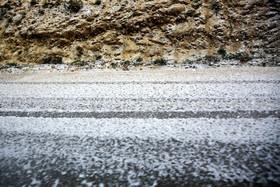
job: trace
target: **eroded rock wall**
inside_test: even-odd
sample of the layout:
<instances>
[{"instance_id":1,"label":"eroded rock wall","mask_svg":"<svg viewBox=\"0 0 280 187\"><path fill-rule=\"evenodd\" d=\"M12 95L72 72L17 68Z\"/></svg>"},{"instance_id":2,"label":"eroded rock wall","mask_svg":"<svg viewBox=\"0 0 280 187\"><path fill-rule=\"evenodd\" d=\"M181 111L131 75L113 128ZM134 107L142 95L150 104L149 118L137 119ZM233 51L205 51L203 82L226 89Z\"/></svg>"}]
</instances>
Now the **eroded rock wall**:
<instances>
[{"instance_id":1,"label":"eroded rock wall","mask_svg":"<svg viewBox=\"0 0 280 187\"><path fill-rule=\"evenodd\" d=\"M229 53L244 51L255 51L267 55L279 56L280 38L280 0L274 0L104 0L100 2L93 0L74 1L79 7L72 6L71 1L45 0L19 0L15 1L1 0L0 7L0 61L14 61L24 63L41 63L45 59L51 56L63 57L65 63L77 60L93 61L99 56L108 61L143 59L145 61L161 58L173 59L179 62L192 56L196 56L216 53L218 49L222 47Z\"/></svg>"}]
</instances>

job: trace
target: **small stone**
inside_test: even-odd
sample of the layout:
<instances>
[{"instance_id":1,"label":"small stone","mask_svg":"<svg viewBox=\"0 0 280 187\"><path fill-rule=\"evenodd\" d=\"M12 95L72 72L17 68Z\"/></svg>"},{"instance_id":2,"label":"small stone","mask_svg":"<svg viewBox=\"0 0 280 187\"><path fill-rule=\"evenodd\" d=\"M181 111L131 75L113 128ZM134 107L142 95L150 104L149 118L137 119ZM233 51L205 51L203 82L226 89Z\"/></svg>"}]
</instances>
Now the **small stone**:
<instances>
[{"instance_id":1,"label":"small stone","mask_svg":"<svg viewBox=\"0 0 280 187\"><path fill-rule=\"evenodd\" d=\"M123 66L123 70L126 71L128 71L129 70L127 65L125 63Z\"/></svg>"}]
</instances>

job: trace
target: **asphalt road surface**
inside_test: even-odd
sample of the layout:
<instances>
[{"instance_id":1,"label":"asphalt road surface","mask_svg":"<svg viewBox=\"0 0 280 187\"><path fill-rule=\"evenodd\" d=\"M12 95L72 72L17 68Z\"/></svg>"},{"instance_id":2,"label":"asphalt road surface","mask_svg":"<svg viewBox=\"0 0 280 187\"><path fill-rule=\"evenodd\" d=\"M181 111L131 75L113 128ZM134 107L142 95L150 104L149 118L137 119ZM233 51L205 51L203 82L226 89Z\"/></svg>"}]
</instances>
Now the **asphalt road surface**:
<instances>
[{"instance_id":1,"label":"asphalt road surface","mask_svg":"<svg viewBox=\"0 0 280 187\"><path fill-rule=\"evenodd\" d=\"M0 74L0 186L195 186L245 186L254 185L277 186L280 182L280 68L220 68L218 69L184 70L150 70L129 72L86 70L71 73L63 72L46 72L13 74Z\"/></svg>"}]
</instances>

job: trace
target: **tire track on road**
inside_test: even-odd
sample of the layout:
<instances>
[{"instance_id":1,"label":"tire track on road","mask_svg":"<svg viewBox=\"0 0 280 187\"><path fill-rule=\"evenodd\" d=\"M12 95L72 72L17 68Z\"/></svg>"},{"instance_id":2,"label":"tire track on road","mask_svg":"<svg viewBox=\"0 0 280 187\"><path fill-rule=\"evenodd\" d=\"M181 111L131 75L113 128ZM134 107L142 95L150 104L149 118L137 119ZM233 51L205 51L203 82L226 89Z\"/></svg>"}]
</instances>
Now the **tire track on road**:
<instances>
[{"instance_id":1,"label":"tire track on road","mask_svg":"<svg viewBox=\"0 0 280 187\"><path fill-rule=\"evenodd\" d=\"M221 118L254 118L254 119L271 117L272 118L280 118L280 110L275 110L273 111L186 111L180 112L178 111L158 112L147 111L149 112L135 111L130 112L126 111L122 112L117 111L101 112L63 112L55 111L51 112L47 111L31 111L27 112L23 111L0 111L0 116L32 117L55 118L98 118L96 119L105 118L137 118L135 119L148 118L168 119L177 118Z\"/></svg>"}]
</instances>

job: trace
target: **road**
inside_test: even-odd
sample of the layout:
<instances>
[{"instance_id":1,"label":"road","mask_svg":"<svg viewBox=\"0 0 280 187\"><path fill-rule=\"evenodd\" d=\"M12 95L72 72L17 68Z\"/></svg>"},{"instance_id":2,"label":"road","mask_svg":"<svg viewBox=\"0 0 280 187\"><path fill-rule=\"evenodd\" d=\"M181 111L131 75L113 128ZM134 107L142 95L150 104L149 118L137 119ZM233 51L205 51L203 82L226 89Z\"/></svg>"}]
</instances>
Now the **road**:
<instances>
[{"instance_id":1,"label":"road","mask_svg":"<svg viewBox=\"0 0 280 187\"><path fill-rule=\"evenodd\" d=\"M98 70L71 72L45 72L13 74L0 74L0 186L184 186L239 186L258 185L275 186L280 184L280 68L255 68L227 68L188 70L150 70L125 72L109 70Z\"/></svg>"}]
</instances>

